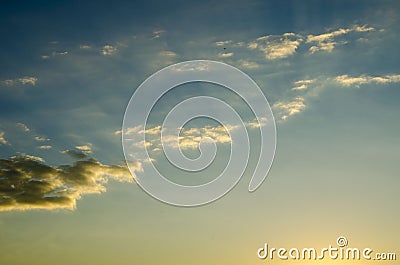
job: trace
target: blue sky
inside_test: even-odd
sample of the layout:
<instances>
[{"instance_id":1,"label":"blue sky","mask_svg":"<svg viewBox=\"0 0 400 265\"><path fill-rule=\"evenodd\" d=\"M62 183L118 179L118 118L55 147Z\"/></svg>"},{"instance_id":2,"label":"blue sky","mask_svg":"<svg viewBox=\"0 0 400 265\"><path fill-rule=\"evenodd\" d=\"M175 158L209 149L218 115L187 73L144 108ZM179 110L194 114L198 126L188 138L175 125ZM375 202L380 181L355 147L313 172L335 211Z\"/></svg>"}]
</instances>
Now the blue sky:
<instances>
[{"instance_id":1,"label":"blue sky","mask_svg":"<svg viewBox=\"0 0 400 265\"><path fill-rule=\"evenodd\" d=\"M355 243L367 242L383 249L398 251L399 239L397 204L399 183L398 172L400 73L399 62L399 3L395 1L179 1L115 1L26 1L19 3L9 1L1 4L0 13L0 118L0 201L1 260L7 264L45 264L56 261L61 254L65 263L86 264L90 262L106 264L118 256L117 264L132 264L133 260L152 265L151 250L152 244L162 249L163 264L187 264L197 247L207 254L192 263L199 264L259 263L253 252L267 239L277 242L299 244L324 244L342 233L353 236ZM268 99L276 120L278 141L275 161L267 180L259 190L249 195L246 190L251 173L246 171L245 177L233 191L214 204L192 209L183 209L162 204L146 195L135 183L125 166L120 133L125 108L135 89L151 74L171 64L194 59L216 60L230 64L246 73L256 81ZM208 93L225 99L241 111L246 112L235 99L206 85L194 86L164 99L159 108L160 115L180 98ZM210 127L218 131L214 139L223 149L227 145L225 132L217 130L217 125L199 121L190 125L206 135ZM194 137L187 135L188 154L196 153ZM210 170L218 171L225 160L223 154ZM170 168L170 175L184 183L187 179ZM175 259L179 249L184 249L181 259ZM161 167L166 162L160 157L155 157ZM25 244L23 238L30 238L32 246ZM265 225L266 229L260 232L256 228ZM247 246L238 243L239 236ZM192 238L186 234L196 230ZM75 237L82 239L75 246Z\"/></svg>"}]
</instances>

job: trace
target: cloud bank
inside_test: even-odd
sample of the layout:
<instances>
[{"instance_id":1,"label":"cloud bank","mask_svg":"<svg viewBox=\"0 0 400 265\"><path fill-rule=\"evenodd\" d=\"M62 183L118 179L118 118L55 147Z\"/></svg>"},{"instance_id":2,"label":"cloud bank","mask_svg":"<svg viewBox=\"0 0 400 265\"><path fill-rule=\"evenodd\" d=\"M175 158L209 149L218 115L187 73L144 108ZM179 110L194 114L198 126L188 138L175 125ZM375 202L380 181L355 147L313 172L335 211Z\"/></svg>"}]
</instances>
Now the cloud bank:
<instances>
[{"instance_id":1,"label":"cloud bank","mask_svg":"<svg viewBox=\"0 0 400 265\"><path fill-rule=\"evenodd\" d=\"M106 191L105 184L111 179L120 182L125 182L132 183L134 180L125 166L109 165L105 165L93 159L78 161L72 165L64 165L56 167L45 164L43 159L37 158L32 156L24 155L22 156L14 156L7 159L0 159L0 211L26 210L39 209L48 210L65 209L72 210L76 209L77 201L87 194L99 194Z\"/></svg>"}]
</instances>

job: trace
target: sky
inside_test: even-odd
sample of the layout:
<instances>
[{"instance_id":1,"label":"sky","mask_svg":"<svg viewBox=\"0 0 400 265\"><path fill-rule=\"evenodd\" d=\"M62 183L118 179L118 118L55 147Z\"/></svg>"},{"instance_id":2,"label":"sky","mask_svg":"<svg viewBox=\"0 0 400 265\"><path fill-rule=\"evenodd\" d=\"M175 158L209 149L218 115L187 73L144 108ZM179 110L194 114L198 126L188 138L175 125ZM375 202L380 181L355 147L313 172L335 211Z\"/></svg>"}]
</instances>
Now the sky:
<instances>
[{"instance_id":1,"label":"sky","mask_svg":"<svg viewBox=\"0 0 400 265\"><path fill-rule=\"evenodd\" d=\"M276 247L320 248L335 245L338 236L346 236L351 247L369 247L379 252L394 252L400 255L399 194L400 98L399 36L400 4L396 1L286 1L3 1L0 5L0 136L0 264L7 264L242 264L395 264L396 261L322 261L260 260L256 251L266 243ZM122 130L122 123L128 102L139 85L154 73L170 65L189 60L212 60L232 65L250 76L258 85L268 100L275 118L277 142L274 162L266 180L255 192L249 193L247 188L257 159L256 154L250 153L249 165L238 185L225 196L209 204L192 208L172 206L154 199L141 189L126 166L121 139L123 134L134 139L140 132L136 129ZM159 142L160 126L167 112L180 102L193 96L206 95L224 100L240 114L248 130L252 153L260 148L259 129L266 124L255 124L254 116L238 97L220 86L207 83L192 83L177 87L168 93L157 103L146 128L152 161L143 161L133 155L131 162L139 173L142 164L151 162L164 171L167 178L182 184L200 184L211 180L223 170L229 157L231 140L222 125L207 119L196 119L186 124L181 133L180 148L186 156L194 158L199 155L198 143L205 136L217 144L219 153L208 168L191 176L168 163Z\"/></svg>"}]
</instances>

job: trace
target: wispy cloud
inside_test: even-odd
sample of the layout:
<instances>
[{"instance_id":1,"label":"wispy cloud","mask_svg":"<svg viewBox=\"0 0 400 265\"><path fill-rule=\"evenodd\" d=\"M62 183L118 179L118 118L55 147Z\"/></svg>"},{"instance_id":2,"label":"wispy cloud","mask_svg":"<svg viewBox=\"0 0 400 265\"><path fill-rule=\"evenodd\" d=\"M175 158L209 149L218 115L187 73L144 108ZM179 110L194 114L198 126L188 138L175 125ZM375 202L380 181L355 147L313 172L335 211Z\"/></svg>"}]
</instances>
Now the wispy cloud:
<instances>
[{"instance_id":1,"label":"wispy cloud","mask_svg":"<svg viewBox=\"0 0 400 265\"><path fill-rule=\"evenodd\" d=\"M206 127L197 128L183 129L181 132L181 137L179 137L179 148L186 149L194 149L198 148L200 141L205 140L211 140L217 143L230 143L231 139L226 130L224 126L214 126L216 127L208 126L204 126ZM167 144L171 144L172 147L178 148L178 146L175 146L176 140L171 138L171 141L166 140Z\"/></svg>"},{"instance_id":2,"label":"wispy cloud","mask_svg":"<svg viewBox=\"0 0 400 265\"><path fill-rule=\"evenodd\" d=\"M87 158L89 154L85 152L78 150L72 150L66 149L68 150L64 150L60 151L60 153L69 155L71 157L74 159L83 159Z\"/></svg>"},{"instance_id":3,"label":"wispy cloud","mask_svg":"<svg viewBox=\"0 0 400 265\"><path fill-rule=\"evenodd\" d=\"M178 55L174 52L170 51L162 51L158 53L161 54L159 55L166 57L173 58L177 56Z\"/></svg>"},{"instance_id":4,"label":"wispy cloud","mask_svg":"<svg viewBox=\"0 0 400 265\"><path fill-rule=\"evenodd\" d=\"M26 125L22 123L17 123L17 126L22 130L25 132L29 132L30 130L30 128Z\"/></svg>"},{"instance_id":5,"label":"wispy cloud","mask_svg":"<svg viewBox=\"0 0 400 265\"><path fill-rule=\"evenodd\" d=\"M277 112L274 113L279 114L275 116L277 116L282 120L286 120L291 116L298 114L306 108L305 99L302 97L297 97L289 101L279 101L274 104L273 104L272 108Z\"/></svg>"},{"instance_id":6,"label":"wispy cloud","mask_svg":"<svg viewBox=\"0 0 400 265\"><path fill-rule=\"evenodd\" d=\"M124 131L125 139L132 142L131 147L140 147L144 145L154 151L159 151L165 146L173 148L179 148L183 150L197 149L201 141L212 141L218 144L224 144L231 143L231 139L228 132L238 129L240 125L228 125L222 126L223 125L214 126L209 125L201 127L167 129L161 129L161 126L152 127L145 130L139 129L143 126L139 126L128 128ZM255 119L244 123L245 126L250 129L259 128L266 125L268 121L263 116L259 120ZM145 143L140 139L139 135L145 133L147 137ZM161 143L161 133L163 133Z\"/></svg>"},{"instance_id":7,"label":"wispy cloud","mask_svg":"<svg viewBox=\"0 0 400 265\"><path fill-rule=\"evenodd\" d=\"M81 44L80 46L79 44L79 48L83 50L89 50L93 48L91 45L84 44Z\"/></svg>"},{"instance_id":8,"label":"wispy cloud","mask_svg":"<svg viewBox=\"0 0 400 265\"><path fill-rule=\"evenodd\" d=\"M24 76L24 77L13 79L8 79L1 81L1 83L7 86L24 85L28 85L35 86L38 80L38 78L36 77L28 76Z\"/></svg>"},{"instance_id":9,"label":"wispy cloud","mask_svg":"<svg viewBox=\"0 0 400 265\"><path fill-rule=\"evenodd\" d=\"M235 54L232 52L220 52L222 53L218 53L218 57L222 58L226 58L231 57Z\"/></svg>"},{"instance_id":10,"label":"wispy cloud","mask_svg":"<svg viewBox=\"0 0 400 265\"><path fill-rule=\"evenodd\" d=\"M240 68L251 69L249 70L254 69L260 68L260 65L256 62L255 62L248 60L240 60L237 62Z\"/></svg>"},{"instance_id":11,"label":"wispy cloud","mask_svg":"<svg viewBox=\"0 0 400 265\"><path fill-rule=\"evenodd\" d=\"M40 142L44 141L48 141L51 140L45 137L40 136L36 136L35 135L34 140Z\"/></svg>"},{"instance_id":12,"label":"wispy cloud","mask_svg":"<svg viewBox=\"0 0 400 265\"><path fill-rule=\"evenodd\" d=\"M209 65L206 63L199 63L194 66L190 65L184 65L186 64L181 65L177 65L173 67L173 70L177 72L183 72L200 71L208 71L209 69Z\"/></svg>"},{"instance_id":13,"label":"wispy cloud","mask_svg":"<svg viewBox=\"0 0 400 265\"><path fill-rule=\"evenodd\" d=\"M234 41L230 40L227 40L223 41L219 41L215 42L215 45L221 47L221 46L225 46L232 43Z\"/></svg>"},{"instance_id":14,"label":"wispy cloud","mask_svg":"<svg viewBox=\"0 0 400 265\"><path fill-rule=\"evenodd\" d=\"M314 45L309 48L310 53L314 53L318 51L323 51L330 52L334 49L336 45L346 43L346 41L340 41L342 42L335 41L335 38L341 36L348 34L352 32L368 32L376 29L365 25L363 26L356 25L350 28L342 28L329 32L317 35L308 35L305 43L310 43Z\"/></svg>"},{"instance_id":15,"label":"wispy cloud","mask_svg":"<svg viewBox=\"0 0 400 265\"><path fill-rule=\"evenodd\" d=\"M6 134L2 131L0 131L0 143L6 145L4 144L8 144L8 142L5 138L4 135Z\"/></svg>"},{"instance_id":16,"label":"wispy cloud","mask_svg":"<svg viewBox=\"0 0 400 265\"><path fill-rule=\"evenodd\" d=\"M153 33L151 39L157 39L161 37L162 35L166 33L166 31L164 30L157 30L153 31Z\"/></svg>"},{"instance_id":17,"label":"wispy cloud","mask_svg":"<svg viewBox=\"0 0 400 265\"><path fill-rule=\"evenodd\" d=\"M294 87L290 90L297 91L306 90L308 88L309 84L313 83L316 80L310 79L305 79L303 80L299 80L293 83L294 85Z\"/></svg>"},{"instance_id":18,"label":"wispy cloud","mask_svg":"<svg viewBox=\"0 0 400 265\"><path fill-rule=\"evenodd\" d=\"M254 41L249 43L247 47L251 50L255 50L256 49L262 51L265 55L266 59L272 60L279 59L287 58L295 53L300 44L303 40L302 36L297 34L291 33L284 33L283 35L275 36L270 35L264 36L258 38Z\"/></svg>"},{"instance_id":19,"label":"wispy cloud","mask_svg":"<svg viewBox=\"0 0 400 265\"><path fill-rule=\"evenodd\" d=\"M395 83L400 82L400 74L394 74L392 75L378 76L374 76L362 75L354 77L347 75L341 75L334 78L335 81L341 85L344 86L348 87L353 86L358 87L361 85L374 83L377 84L382 84Z\"/></svg>"},{"instance_id":20,"label":"wispy cloud","mask_svg":"<svg viewBox=\"0 0 400 265\"><path fill-rule=\"evenodd\" d=\"M48 149L52 149L52 146L50 145L41 145L43 146L38 146L39 149L48 150Z\"/></svg>"},{"instance_id":21,"label":"wispy cloud","mask_svg":"<svg viewBox=\"0 0 400 265\"><path fill-rule=\"evenodd\" d=\"M101 54L104 56L108 56L112 55L116 53L118 49L114 46L110 45L104 45L101 50Z\"/></svg>"},{"instance_id":22,"label":"wispy cloud","mask_svg":"<svg viewBox=\"0 0 400 265\"><path fill-rule=\"evenodd\" d=\"M82 145L75 146L76 149L84 152L91 153L92 151L92 144L88 143L90 144Z\"/></svg>"},{"instance_id":23,"label":"wispy cloud","mask_svg":"<svg viewBox=\"0 0 400 265\"><path fill-rule=\"evenodd\" d=\"M69 52L67 51L54 51L50 54L41 55L41 58L45 60L59 56L65 56L69 54Z\"/></svg>"}]
</instances>

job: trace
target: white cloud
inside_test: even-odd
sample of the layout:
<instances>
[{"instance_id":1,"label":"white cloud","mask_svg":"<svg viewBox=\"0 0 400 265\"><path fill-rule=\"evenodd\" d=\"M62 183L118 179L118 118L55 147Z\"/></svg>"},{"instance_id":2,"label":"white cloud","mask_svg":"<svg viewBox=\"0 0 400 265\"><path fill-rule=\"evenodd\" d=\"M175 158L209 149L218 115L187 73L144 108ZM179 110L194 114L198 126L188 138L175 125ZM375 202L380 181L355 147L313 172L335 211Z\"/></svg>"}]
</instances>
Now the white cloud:
<instances>
[{"instance_id":1,"label":"white cloud","mask_svg":"<svg viewBox=\"0 0 400 265\"><path fill-rule=\"evenodd\" d=\"M195 65L191 65L183 64L173 66L173 70L177 72L181 72L196 71L208 71L209 69L209 65L206 63L200 63L200 62Z\"/></svg>"},{"instance_id":2,"label":"white cloud","mask_svg":"<svg viewBox=\"0 0 400 265\"><path fill-rule=\"evenodd\" d=\"M189 149L196 149L201 141L213 141L216 143L223 144L230 143L231 139L228 132L239 128L239 125L226 125L224 126L221 125L217 126L212 126L196 127L187 129L183 128L175 128L179 133L178 140L175 134L169 134L164 132L162 139L164 145L174 148ZM131 146L143 146L143 144L147 147L152 147L153 151L160 151L162 147L159 137L154 137L161 132L161 126L157 126L146 130L146 133L150 134L146 142L140 141L134 142ZM255 119L249 122L244 123L247 128L258 128L267 124L267 119L262 116L259 120ZM138 130L134 131L138 133Z\"/></svg>"},{"instance_id":3,"label":"white cloud","mask_svg":"<svg viewBox=\"0 0 400 265\"><path fill-rule=\"evenodd\" d=\"M179 147L183 149L193 149L197 148L201 140L211 139L217 143L230 143L231 139L224 126L215 126L217 127L205 126L207 127L198 128L184 129L181 131L181 135L179 143Z\"/></svg>"},{"instance_id":4,"label":"white cloud","mask_svg":"<svg viewBox=\"0 0 400 265\"><path fill-rule=\"evenodd\" d=\"M294 85L294 87L290 90L297 91L305 90L307 89L309 84L313 83L316 80L310 79L306 79L304 80L299 80L293 83Z\"/></svg>"},{"instance_id":5,"label":"white cloud","mask_svg":"<svg viewBox=\"0 0 400 265\"><path fill-rule=\"evenodd\" d=\"M57 56L65 56L69 54L69 52L67 51L54 51L49 55L41 55L41 58L45 60L56 57Z\"/></svg>"},{"instance_id":6,"label":"white cloud","mask_svg":"<svg viewBox=\"0 0 400 265\"><path fill-rule=\"evenodd\" d=\"M6 145L4 144L8 144L8 142L5 138L4 135L5 133L1 131L0 132L0 143Z\"/></svg>"},{"instance_id":7,"label":"white cloud","mask_svg":"<svg viewBox=\"0 0 400 265\"><path fill-rule=\"evenodd\" d=\"M306 104L303 102L305 101L303 97L297 97L293 99L294 100L284 102L282 101L276 102L278 103L273 104L272 108L274 109L279 116L281 120L286 120L291 116L298 114L306 108Z\"/></svg>"},{"instance_id":8,"label":"white cloud","mask_svg":"<svg viewBox=\"0 0 400 265\"><path fill-rule=\"evenodd\" d=\"M215 45L218 46L225 46L232 43L232 40L228 40L224 41L219 41L215 42Z\"/></svg>"},{"instance_id":9,"label":"white cloud","mask_svg":"<svg viewBox=\"0 0 400 265\"><path fill-rule=\"evenodd\" d=\"M246 122L245 125L251 128L259 128L266 125L268 121L267 118L264 117L260 117L259 120L255 119L254 120L250 122Z\"/></svg>"},{"instance_id":10,"label":"white cloud","mask_svg":"<svg viewBox=\"0 0 400 265\"><path fill-rule=\"evenodd\" d=\"M39 149L48 150L48 149L52 149L52 146L50 145L41 145L43 146L38 146Z\"/></svg>"},{"instance_id":11,"label":"white cloud","mask_svg":"<svg viewBox=\"0 0 400 265\"><path fill-rule=\"evenodd\" d=\"M223 58L227 58L232 56L235 54L232 52L220 52L222 53L218 53L218 57Z\"/></svg>"},{"instance_id":12,"label":"white cloud","mask_svg":"<svg viewBox=\"0 0 400 265\"><path fill-rule=\"evenodd\" d=\"M68 55L68 51L64 51L60 52L54 52L53 55L56 56L58 55L63 56Z\"/></svg>"},{"instance_id":13,"label":"white cloud","mask_svg":"<svg viewBox=\"0 0 400 265\"><path fill-rule=\"evenodd\" d=\"M337 37L348 34L352 32L367 32L375 30L375 29L371 27L367 27L366 25L362 26L354 25L356 26L354 26L350 28L342 28L329 32L318 35L308 35L306 41L306 43L313 43L314 45L309 48L310 53L314 53L318 51L323 51L330 52L334 49L337 44L344 44L348 42L344 41L338 42L334 40Z\"/></svg>"},{"instance_id":14,"label":"white cloud","mask_svg":"<svg viewBox=\"0 0 400 265\"><path fill-rule=\"evenodd\" d=\"M92 46L90 45L80 45L79 48L83 50L88 50L92 49Z\"/></svg>"},{"instance_id":15,"label":"white cloud","mask_svg":"<svg viewBox=\"0 0 400 265\"><path fill-rule=\"evenodd\" d=\"M372 27L368 27L367 25L360 26L356 25L354 27L353 25L353 30L357 32L368 32L373 31L376 29Z\"/></svg>"},{"instance_id":16,"label":"white cloud","mask_svg":"<svg viewBox=\"0 0 400 265\"><path fill-rule=\"evenodd\" d=\"M22 77L24 78L19 78L18 80L21 84L26 85L26 84L33 85L33 87L36 83L38 79L35 77Z\"/></svg>"},{"instance_id":17,"label":"white cloud","mask_svg":"<svg viewBox=\"0 0 400 265\"><path fill-rule=\"evenodd\" d=\"M81 145L75 146L76 149L83 152L85 154L91 154L92 152L92 144L89 143L85 145Z\"/></svg>"},{"instance_id":18,"label":"white cloud","mask_svg":"<svg viewBox=\"0 0 400 265\"><path fill-rule=\"evenodd\" d=\"M138 125L138 126L128 128L124 131L124 135L139 135L144 133L148 135L155 135L161 133L161 126L157 126L152 128L148 128L144 130L142 130L142 126ZM118 131L117 131L118 133L120 132Z\"/></svg>"},{"instance_id":19,"label":"white cloud","mask_svg":"<svg viewBox=\"0 0 400 265\"><path fill-rule=\"evenodd\" d=\"M101 54L105 56L109 56L115 54L117 52L117 48L114 46L110 45L106 45L104 46L103 46L101 50Z\"/></svg>"},{"instance_id":20,"label":"white cloud","mask_svg":"<svg viewBox=\"0 0 400 265\"><path fill-rule=\"evenodd\" d=\"M161 51L159 54L162 56L172 58L177 56L178 55L174 52L170 51Z\"/></svg>"},{"instance_id":21,"label":"white cloud","mask_svg":"<svg viewBox=\"0 0 400 265\"><path fill-rule=\"evenodd\" d=\"M30 130L30 128L26 125L22 123L17 123L17 126L23 130L25 132L29 132Z\"/></svg>"},{"instance_id":22,"label":"white cloud","mask_svg":"<svg viewBox=\"0 0 400 265\"><path fill-rule=\"evenodd\" d=\"M252 61L246 60L239 60L238 63L241 68L250 69L256 69L260 67L261 66L257 63Z\"/></svg>"},{"instance_id":23,"label":"white cloud","mask_svg":"<svg viewBox=\"0 0 400 265\"><path fill-rule=\"evenodd\" d=\"M250 49L253 50L257 48L258 47L258 43L256 42L251 42L246 46Z\"/></svg>"},{"instance_id":24,"label":"white cloud","mask_svg":"<svg viewBox=\"0 0 400 265\"><path fill-rule=\"evenodd\" d=\"M38 78L29 76L27 76L23 77L14 79L8 79L0 82L7 86L22 85L30 85L35 86L38 80Z\"/></svg>"},{"instance_id":25,"label":"white cloud","mask_svg":"<svg viewBox=\"0 0 400 265\"><path fill-rule=\"evenodd\" d=\"M39 162L43 163L46 161L43 158L36 156L24 154L21 154L21 157L26 159ZM14 159L18 157L17 156L13 156L10 158Z\"/></svg>"},{"instance_id":26,"label":"white cloud","mask_svg":"<svg viewBox=\"0 0 400 265\"><path fill-rule=\"evenodd\" d=\"M353 86L359 87L361 85L374 83L377 84L381 84L396 83L400 82L400 74L392 74L394 75L377 76L373 76L361 75L357 77L352 77L348 75L341 75L334 78L335 81L341 85L346 87Z\"/></svg>"},{"instance_id":27,"label":"white cloud","mask_svg":"<svg viewBox=\"0 0 400 265\"><path fill-rule=\"evenodd\" d=\"M265 54L266 59L271 60L287 58L295 53L300 44L303 40L301 36L293 33L284 33L283 35L277 36L273 36L269 35L260 37L254 41L249 43L247 47L252 50L257 49L261 51Z\"/></svg>"},{"instance_id":28,"label":"white cloud","mask_svg":"<svg viewBox=\"0 0 400 265\"><path fill-rule=\"evenodd\" d=\"M50 139L40 136L35 136L34 139L36 141L42 142L43 141L49 141Z\"/></svg>"},{"instance_id":29,"label":"white cloud","mask_svg":"<svg viewBox=\"0 0 400 265\"><path fill-rule=\"evenodd\" d=\"M155 30L154 32L153 30L153 34L151 38L152 39L156 39L162 37L160 36L166 32L165 30Z\"/></svg>"}]
</instances>

